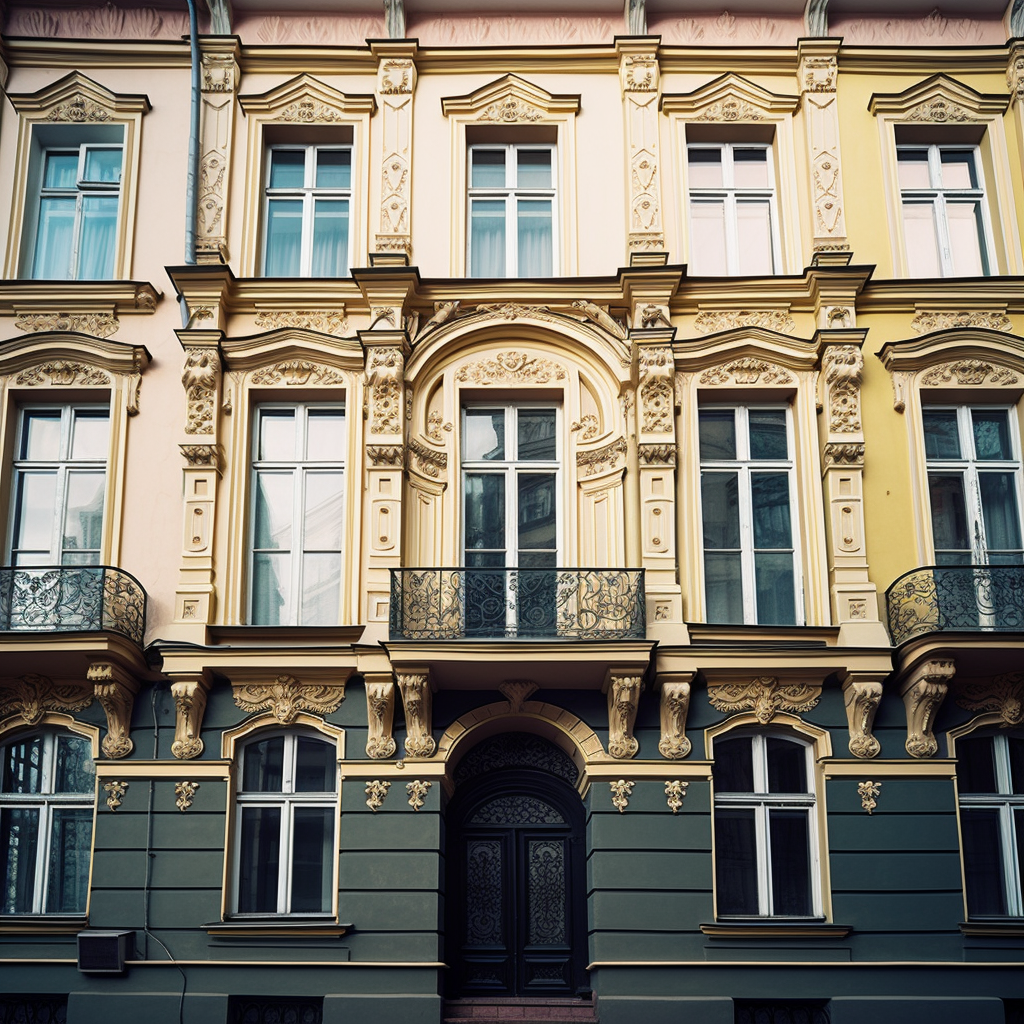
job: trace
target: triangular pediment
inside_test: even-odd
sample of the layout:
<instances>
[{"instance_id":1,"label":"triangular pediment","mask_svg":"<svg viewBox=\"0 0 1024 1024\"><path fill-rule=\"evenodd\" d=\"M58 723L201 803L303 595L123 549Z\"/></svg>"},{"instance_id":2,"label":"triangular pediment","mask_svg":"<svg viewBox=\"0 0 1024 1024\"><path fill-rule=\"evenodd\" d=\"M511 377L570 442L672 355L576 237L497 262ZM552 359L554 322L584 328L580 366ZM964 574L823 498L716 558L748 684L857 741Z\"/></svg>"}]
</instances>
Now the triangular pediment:
<instances>
[{"instance_id":1,"label":"triangular pediment","mask_svg":"<svg viewBox=\"0 0 1024 1024\"><path fill-rule=\"evenodd\" d=\"M57 122L88 123L115 120L129 114L143 113L151 109L148 97L142 94L117 94L76 71L34 93L11 93L8 98L20 115Z\"/></svg>"},{"instance_id":2,"label":"triangular pediment","mask_svg":"<svg viewBox=\"0 0 1024 1024\"><path fill-rule=\"evenodd\" d=\"M535 84L513 74L508 74L466 95L441 99L445 116L458 115L483 123L513 124L538 122L562 115L578 113L580 105L580 95L555 95Z\"/></svg>"},{"instance_id":3,"label":"triangular pediment","mask_svg":"<svg viewBox=\"0 0 1024 1024\"><path fill-rule=\"evenodd\" d=\"M1005 112L1009 101L1007 96L979 93L962 82L942 74L936 74L899 93L889 94L873 94L869 102L869 111L875 115L883 114L900 120L930 123L959 123L989 119Z\"/></svg>"},{"instance_id":4,"label":"triangular pediment","mask_svg":"<svg viewBox=\"0 0 1024 1024\"><path fill-rule=\"evenodd\" d=\"M248 114L259 114L268 120L308 124L328 124L340 121L350 121L353 115L374 113L376 106L375 98L368 94L346 94L330 86L311 75L303 73L263 94L240 95L238 99L243 110Z\"/></svg>"},{"instance_id":5,"label":"triangular pediment","mask_svg":"<svg viewBox=\"0 0 1024 1024\"><path fill-rule=\"evenodd\" d=\"M728 73L687 94L666 94L662 99L662 111L685 115L688 120L703 121L743 122L777 119L780 115L793 114L799 103L799 96L774 93L735 73Z\"/></svg>"}]
</instances>

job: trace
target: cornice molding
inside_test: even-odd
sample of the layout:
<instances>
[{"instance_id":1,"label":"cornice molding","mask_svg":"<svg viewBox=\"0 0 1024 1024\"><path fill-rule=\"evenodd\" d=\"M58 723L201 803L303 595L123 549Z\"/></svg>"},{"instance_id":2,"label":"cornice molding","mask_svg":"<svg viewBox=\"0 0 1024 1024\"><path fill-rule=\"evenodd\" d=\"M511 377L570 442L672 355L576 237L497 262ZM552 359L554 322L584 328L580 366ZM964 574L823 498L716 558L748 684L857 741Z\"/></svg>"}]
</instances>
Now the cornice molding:
<instances>
[{"instance_id":1,"label":"cornice molding","mask_svg":"<svg viewBox=\"0 0 1024 1024\"><path fill-rule=\"evenodd\" d=\"M899 120L910 120L934 123L965 122L990 119L1005 112L1009 104L1009 96L994 94L982 94L946 74L935 74L900 93L885 94L873 93L868 104L868 111L874 115L888 115Z\"/></svg>"},{"instance_id":2,"label":"cornice molding","mask_svg":"<svg viewBox=\"0 0 1024 1024\"><path fill-rule=\"evenodd\" d=\"M681 94L665 94L661 100L661 108L664 113L680 114L695 120L708 120L738 123L761 120L772 120L794 113L800 102L800 96L774 93L732 71L689 93Z\"/></svg>"},{"instance_id":3,"label":"cornice molding","mask_svg":"<svg viewBox=\"0 0 1024 1024\"><path fill-rule=\"evenodd\" d=\"M147 112L152 108L148 97L143 94L117 94L77 71L73 72L34 93L8 93L8 99L20 115L45 120L69 121L77 123L101 120L116 120L122 117Z\"/></svg>"},{"instance_id":4,"label":"cornice molding","mask_svg":"<svg viewBox=\"0 0 1024 1024\"><path fill-rule=\"evenodd\" d=\"M308 73L303 73L264 93L239 95L238 103L247 115L262 115L269 120L289 121L304 124L330 123L357 115L373 114L376 109L376 98L371 94L346 94L327 85Z\"/></svg>"},{"instance_id":5,"label":"cornice molding","mask_svg":"<svg viewBox=\"0 0 1024 1024\"><path fill-rule=\"evenodd\" d=\"M496 123L501 124L538 122L562 115L579 113L580 95L556 95L514 74L510 73L464 96L441 98L442 110L445 116L458 115L484 123Z\"/></svg>"}]
</instances>

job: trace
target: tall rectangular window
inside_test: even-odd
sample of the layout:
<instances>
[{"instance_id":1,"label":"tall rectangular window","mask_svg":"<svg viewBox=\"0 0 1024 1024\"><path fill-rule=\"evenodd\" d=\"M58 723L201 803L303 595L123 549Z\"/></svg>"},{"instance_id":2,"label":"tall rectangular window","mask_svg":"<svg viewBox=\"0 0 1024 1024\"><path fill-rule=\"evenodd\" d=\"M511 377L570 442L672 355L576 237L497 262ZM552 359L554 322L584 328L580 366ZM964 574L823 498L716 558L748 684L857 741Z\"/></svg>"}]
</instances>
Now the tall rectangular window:
<instances>
[{"instance_id":1,"label":"tall rectangular window","mask_svg":"<svg viewBox=\"0 0 1024 1024\"><path fill-rule=\"evenodd\" d=\"M46 406L20 409L16 440L10 544L11 564L24 566L65 565L98 565L101 559L106 472L109 444L109 411L104 407Z\"/></svg>"},{"instance_id":2,"label":"tall rectangular window","mask_svg":"<svg viewBox=\"0 0 1024 1024\"><path fill-rule=\"evenodd\" d=\"M258 625L329 625L338 624L341 592L345 480L344 462L346 442L344 407L337 405L297 404L284 406L266 405L257 408L254 431L251 589L251 623Z\"/></svg>"},{"instance_id":3,"label":"tall rectangular window","mask_svg":"<svg viewBox=\"0 0 1024 1024\"><path fill-rule=\"evenodd\" d=\"M707 622L796 625L801 617L798 596L798 562L793 523L794 466L791 451L789 410L785 408L707 406L699 411L699 446L701 465L702 529Z\"/></svg>"},{"instance_id":4,"label":"tall rectangular window","mask_svg":"<svg viewBox=\"0 0 1024 1024\"><path fill-rule=\"evenodd\" d=\"M990 271L989 243L986 225L985 194L977 146L931 145L898 145L897 150L900 194L909 274L914 277L972 277L988 275Z\"/></svg>"},{"instance_id":5,"label":"tall rectangular window","mask_svg":"<svg viewBox=\"0 0 1024 1024\"><path fill-rule=\"evenodd\" d=\"M116 251L123 156L122 146L118 144L83 143L75 145L47 147L41 152L30 276L38 280L99 280L112 278Z\"/></svg>"},{"instance_id":6,"label":"tall rectangular window","mask_svg":"<svg viewBox=\"0 0 1024 1024\"><path fill-rule=\"evenodd\" d=\"M773 274L780 261L773 162L770 145L735 143L691 143L687 148L690 232L690 272L702 276L742 275L751 276Z\"/></svg>"},{"instance_id":7,"label":"tall rectangular window","mask_svg":"<svg viewBox=\"0 0 1024 1024\"><path fill-rule=\"evenodd\" d=\"M473 277L550 277L554 272L556 201L554 182L556 147L550 144L509 143L472 145L469 149L469 195L468 199L469 275Z\"/></svg>"},{"instance_id":8,"label":"tall rectangular window","mask_svg":"<svg viewBox=\"0 0 1024 1024\"><path fill-rule=\"evenodd\" d=\"M352 172L352 151L349 145L275 145L268 150L263 233L263 275L269 277L348 277L350 264L350 227Z\"/></svg>"}]
</instances>

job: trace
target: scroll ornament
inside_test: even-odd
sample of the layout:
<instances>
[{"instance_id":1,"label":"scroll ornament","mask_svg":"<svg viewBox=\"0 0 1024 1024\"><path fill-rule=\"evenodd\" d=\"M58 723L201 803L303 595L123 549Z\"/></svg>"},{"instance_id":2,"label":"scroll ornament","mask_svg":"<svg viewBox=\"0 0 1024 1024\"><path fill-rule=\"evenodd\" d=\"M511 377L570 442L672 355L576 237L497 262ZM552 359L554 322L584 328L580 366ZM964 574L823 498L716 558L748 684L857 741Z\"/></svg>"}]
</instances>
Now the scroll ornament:
<instances>
[{"instance_id":1,"label":"scroll ornament","mask_svg":"<svg viewBox=\"0 0 1024 1024\"><path fill-rule=\"evenodd\" d=\"M113 812L117 810L122 804L130 783L126 781L121 781L113 780L104 784L103 788L108 794L106 801L108 808Z\"/></svg>"},{"instance_id":2,"label":"scroll ornament","mask_svg":"<svg viewBox=\"0 0 1024 1024\"><path fill-rule=\"evenodd\" d=\"M428 780L414 780L406 784L406 790L409 796L408 803L417 812L424 806L425 798L432 786L432 782Z\"/></svg>"},{"instance_id":3,"label":"scroll ornament","mask_svg":"<svg viewBox=\"0 0 1024 1024\"><path fill-rule=\"evenodd\" d=\"M608 753L614 758L621 759L631 758L636 755L639 745L632 733L637 712L639 697L643 687L642 675L612 675L608 688L608 703L609 725Z\"/></svg>"},{"instance_id":4,"label":"scroll ornament","mask_svg":"<svg viewBox=\"0 0 1024 1024\"><path fill-rule=\"evenodd\" d=\"M193 759L199 757L204 749L204 743L200 736L201 725L207 702L207 691L201 680L179 680L171 683L171 690L176 706L176 721L175 738L171 745L171 751L174 757L181 759Z\"/></svg>"},{"instance_id":5,"label":"scroll ornament","mask_svg":"<svg viewBox=\"0 0 1024 1024\"><path fill-rule=\"evenodd\" d=\"M95 694L89 686L78 684L54 684L50 677L34 674L28 674L7 682L0 690L0 716L19 714L27 725L36 725L47 711L73 712L82 710L92 703Z\"/></svg>"},{"instance_id":6,"label":"scroll ornament","mask_svg":"<svg viewBox=\"0 0 1024 1024\"><path fill-rule=\"evenodd\" d=\"M108 758L119 759L128 756L134 748L130 735L131 718L138 684L125 677L110 663L94 663L87 670L87 680L94 684L94 695L103 708L107 722L107 734L102 741L101 749Z\"/></svg>"},{"instance_id":7,"label":"scroll ornament","mask_svg":"<svg viewBox=\"0 0 1024 1024\"><path fill-rule=\"evenodd\" d=\"M635 785L634 781L619 779L609 783L612 796L612 803L618 810L622 814L627 806Z\"/></svg>"},{"instance_id":8,"label":"scroll ornament","mask_svg":"<svg viewBox=\"0 0 1024 1024\"><path fill-rule=\"evenodd\" d=\"M381 807L387 795L392 782L385 780L372 780L367 782L365 788L365 792L367 797L366 804L374 813Z\"/></svg>"},{"instance_id":9,"label":"scroll ornament","mask_svg":"<svg viewBox=\"0 0 1024 1024\"><path fill-rule=\"evenodd\" d=\"M870 816L877 806L877 801L879 796L882 783L869 780L858 783L858 793L862 802L862 807Z\"/></svg>"},{"instance_id":10,"label":"scroll ornament","mask_svg":"<svg viewBox=\"0 0 1024 1024\"><path fill-rule=\"evenodd\" d=\"M395 694L395 685L390 679L380 680L367 679L365 684L368 718L368 736L366 746L367 757L378 759L390 758L396 751L396 742L392 735Z\"/></svg>"},{"instance_id":11,"label":"scroll ornament","mask_svg":"<svg viewBox=\"0 0 1024 1024\"><path fill-rule=\"evenodd\" d=\"M955 673L955 662L939 660L924 663L906 682L901 689L906 711L907 723L907 737L905 748L912 757L919 758L933 757L937 753L938 744L933 732L934 721L948 690L948 683Z\"/></svg>"},{"instance_id":12,"label":"scroll ornament","mask_svg":"<svg viewBox=\"0 0 1024 1024\"><path fill-rule=\"evenodd\" d=\"M184 812L193 804L196 792L201 787L198 782L184 780L176 783L174 791L176 798L176 805L180 811Z\"/></svg>"},{"instance_id":13,"label":"scroll ornament","mask_svg":"<svg viewBox=\"0 0 1024 1024\"><path fill-rule=\"evenodd\" d=\"M872 734L875 715L882 696L882 682L873 680L855 680L849 679L844 683L843 690L849 729L849 737L848 749L853 756L860 758L873 758L880 752L880 743Z\"/></svg>"},{"instance_id":14,"label":"scroll ornament","mask_svg":"<svg viewBox=\"0 0 1024 1024\"><path fill-rule=\"evenodd\" d=\"M432 694L429 677L424 673L398 675L398 684L404 707L407 732L405 743L406 755L418 757L431 757L437 748L432 735Z\"/></svg>"},{"instance_id":15,"label":"scroll ornament","mask_svg":"<svg viewBox=\"0 0 1024 1024\"><path fill-rule=\"evenodd\" d=\"M1000 724L1001 728L1020 726L1024 720L1024 673L1005 673L988 680L966 683L959 688L956 704L966 710L976 712L996 712L1002 720Z\"/></svg>"},{"instance_id":16,"label":"scroll ornament","mask_svg":"<svg viewBox=\"0 0 1024 1024\"><path fill-rule=\"evenodd\" d=\"M234 701L239 708L250 713L268 709L281 724L290 724L301 710L322 716L336 711L345 698L344 685L304 684L289 675L280 675L271 684L236 684L233 688Z\"/></svg>"},{"instance_id":17,"label":"scroll ornament","mask_svg":"<svg viewBox=\"0 0 1024 1024\"><path fill-rule=\"evenodd\" d=\"M667 805L671 809L673 814L677 814L682 807L684 799L686 795L689 783L682 780L667 780L665 784L665 792L667 800Z\"/></svg>"},{"instance_id":18,"label":"scroll ornament","mask_svg":"<svg viewBox=\"0 0 1024 1024\"><path fill-rule=\"evenodd\" d=\"M664 757L670 759L683 759L691 752L691 741L685 736L686 722L690 703L691 686L689 681L676 680L663 682L661 686L660 703L660 714L661 736L659 743L659 750Z\"/></svg>"},{"instance_id":19,"label":"scroll ornament","mask_svg":"<svg viewBox=\"0 0 1024 1024\"><path fill-rule=\"evenodd\" d=\"M782 685L777 677L758 677L747 683L711 683L708 687L709 702L717 709L727 713L751 710L762 725L769 724L779 711L802 713L813 709L820 699L822 684L795 683Z\"/></svg>"}]
</instances>

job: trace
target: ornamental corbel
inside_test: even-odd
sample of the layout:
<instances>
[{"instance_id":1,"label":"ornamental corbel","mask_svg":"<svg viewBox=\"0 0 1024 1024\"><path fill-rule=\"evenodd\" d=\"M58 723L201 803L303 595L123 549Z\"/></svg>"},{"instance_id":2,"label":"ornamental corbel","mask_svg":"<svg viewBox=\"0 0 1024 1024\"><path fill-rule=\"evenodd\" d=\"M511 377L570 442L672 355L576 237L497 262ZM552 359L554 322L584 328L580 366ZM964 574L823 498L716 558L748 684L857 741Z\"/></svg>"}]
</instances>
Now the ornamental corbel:
<instances>
[{"instance_id":1,"label":"ornamental corbel","mask_svg":"<svg viewBox=\"0 0 1024 1024\"><path fill-rule=\"evenodd\" d=\"M396 751L396 742L392 735L395 699L395 685L390 674L371 674L367 673L364 678L367 707L368 735L365 749L368 757L376 759L390 758Z\"/></svg>"},{"instance_id":2,"label":"ornamental corbel","mask_svg":"<svg viewBox=\"0 0 1024 1024\"><path fill-rule=\"evenodd\" d=\"M935 660L923 663L905 680L900 689L900 693L905 705L907 720L907 737L905 748L912 757L919 758L933 757L937 753L938 745L933 733L934 722L940 707L948 691L949 683L955 673L955 662L951 660Z\"/></svg>"},{"instance_id":3,"label":"ornamental corbel","mask_svg":"<svg viewBox=\"0 0 1024 1024\"><path fill-rule=\"evenodd\" d=\"M397 675L398 686L402 697L407 733L405 741L405 752L407 756L422 757L431 757L437 748L432 735L432 688L427 671L405 673Z\"/></svg>"},{"instance_id":4,"label":"ornamental corbel","mask_svg":"<svg viewBox=\"0 0 1024 1024\"><path fill-rule=\"evenodd\" d=\"M684 674L658 674L656 685L660 690L660 734L659 750L664 757L670 759L684 759L691 751L691 741L685 736L686 722L690 702L693 673Z\"/></svg>"},{"instance_id":5,"label":"ornamental corbel","mask_svg":"<svg viewBox=\"0 0 1024 1024\"><path fill-rule=\"evenodd\" d=\"M876 712L882 696L882 682L880 678L865 678L859 673L847 673L842 685L849 730L848 749L853 756L860 758L873 758L880 752L880 742L871 734Z\"/></svg>"},{"instance_id":6,"label":"ornamental corbel","mask_svg":"<svg viewBox=\"0 0 1024 1024\"><path fill-rule=\"evenodd\" d=\"M206 706L208 692L211 684L209 677L204 674L190 679L175 679L170 686L176 709L175 737L171 745L171 751L174 757L180 759L193 759L200 756L204 748L201 732L202 721Z\"/></svg>"},{"instance_id":7,"label":"ornamental corbel","mask_svg":"<svg viewBox=\"0 0 1024 1024\"><path fill-rule=\"evenodd\" d=\"M114 664L101 662L89 665L86 679L92 684L95 697L103 708L107 722L107 734L102 741L101 748L105 756L112 759L124 758L132 752L134 746L130 736L131 720L135 696L139 688L139 683Z\"/></svg>"},{"instance_id":8,"label":"ornamental corbel","mask_svg":"<svg viewBox=\"0 0 1024 1024\"><path fill-rule=\"evenodd\" d=\"M633 735L633 730L638 707L639 697L643 687L642 675L609 670L605 686L608 700L609 729L608 752L613 758L625 759L634 757L638 751L638 742Z\"/></svg>"}]
</instances>

